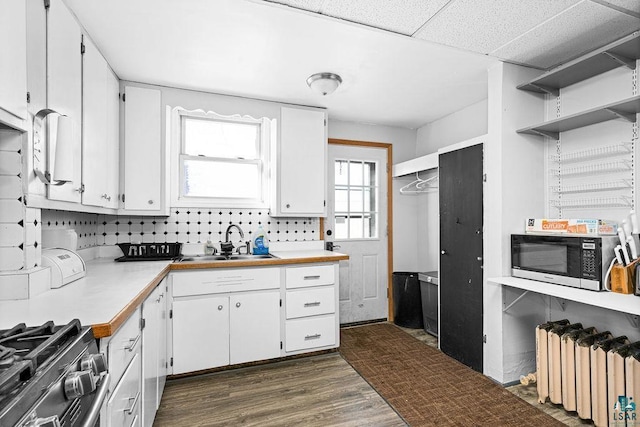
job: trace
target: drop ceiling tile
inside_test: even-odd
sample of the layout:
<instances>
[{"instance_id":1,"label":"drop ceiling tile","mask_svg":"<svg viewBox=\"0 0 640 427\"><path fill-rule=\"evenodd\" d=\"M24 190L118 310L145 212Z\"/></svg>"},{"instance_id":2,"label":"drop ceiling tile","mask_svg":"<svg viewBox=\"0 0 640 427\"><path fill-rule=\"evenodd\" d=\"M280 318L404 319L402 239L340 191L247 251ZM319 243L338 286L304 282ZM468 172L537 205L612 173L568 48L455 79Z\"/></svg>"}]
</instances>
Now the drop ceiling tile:
<instances>
[{"instance_id":1,"label":"drop ceiling tile","mask_svg":"<svg viewBox=\"0 0 640 427\"><path fill-rule=\"evenodd\" d=\"M325 0L267 0L268 2L281 4L296 8L305 10L313 12L319 12L321 7Z\"/></svg>"},{"instance_id":2,"label":"drop ceiling tile","mask_svg":"<svg viewBox=\"0 0 640 427\"><path fill-rule=\"evenodd\" d=\"M450 1L448 0L354 0L350 1L338 0L326 0L320 11L322 14L406 35L412 35L426 22Z\"/></svg>"},{"instance_id":3,"label":"drop ceiling tile","mask_svg":"<svg viewBox=\"0 0 640 427\"><path fill-rule=\"evenodd\" d=\"M593 2L583 2L508 44L494 51L490 54L507 61L527 64L537 67L548 69L569 61L618 39L639 29L640 23L638 19Z\"/></svg>"},{"instance_id":4,"label":"drop ceiling tile","mask_svg":"<svg viewBox=\"0 0 640 427\"><path fill-rule=\"evenodd\" d=\"M618 7L635 13L640 15L640 1L636 0L591 0L606 6L609 5L614 8Z\"/></svg>"},{"instance_id":5,"label":"drop ceiling tile","mask_svg":"<svg viewBox=\"0 0 640 427\"><path fill-rule=\"evenodd\" d=\"M417 38L456 47L486 54L500 47L539 24L579 2L581 0L548 0L524 1L502 0L454 0L442 11L413 36Z\"/></svg>"}]
</instances>

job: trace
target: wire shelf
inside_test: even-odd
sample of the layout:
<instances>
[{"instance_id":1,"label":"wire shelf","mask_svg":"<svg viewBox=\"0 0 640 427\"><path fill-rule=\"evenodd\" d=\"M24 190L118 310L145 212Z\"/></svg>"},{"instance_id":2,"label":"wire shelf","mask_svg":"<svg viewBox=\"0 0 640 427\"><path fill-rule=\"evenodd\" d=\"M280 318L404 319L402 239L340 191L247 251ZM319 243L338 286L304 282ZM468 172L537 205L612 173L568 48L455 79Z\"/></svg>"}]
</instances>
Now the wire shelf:
<instances>
[{"instance_id":1,"label":"wire shelf","mask_svg":"<svg viewBox=\"0 0 640 427\"><path fill-rule=\"evenodd\" d=\"M631 207L633 204L633 200L629 197L622 196L618 197L592 198L583 199L563 200L552 200L551 205L556 208L561 209L597 208L608 207L614 208L617 207Z\"/></svg>"},{"instance_id":2,"label":"wire shelf","mask_svg":"<svg viewBox=\"0 0 640 427\"><path fill-rule=\"evenodd\" d=\"M592 192L609 191L627 189L632 188L632 182L629 180L617 180L619 181L614 181L598 183L583 184L564 186L551 186L551 192L559 194L584 193Z\"/></svg>"},{"instance_id":3,"label":"wire shelf","mask_svg":"<svg viewBox=\"0 0 640 427\"><path fill-rule=\"evenodd\" d=\"M594 148L575 152L550 155L549 160L566 164L605 158L628 154L628 153L632 152L633 146L633 142L623 142L618 144Z\"/></svg>"},{"instance_id":4,"label":"wire shelf","mask_svg":"<svg viewBox=\"0 0 640 427\"><path fill-rule=\"evenodd\" d=\"M551 169L550 173L554 176L561 176L565 177L570 176L575 176L593 174L603 174L628 171L632 169L632 161L620 160L618 161L608 162L592 164L563 169L562 171L555 169Z\"/></svg>"}]
</instances>

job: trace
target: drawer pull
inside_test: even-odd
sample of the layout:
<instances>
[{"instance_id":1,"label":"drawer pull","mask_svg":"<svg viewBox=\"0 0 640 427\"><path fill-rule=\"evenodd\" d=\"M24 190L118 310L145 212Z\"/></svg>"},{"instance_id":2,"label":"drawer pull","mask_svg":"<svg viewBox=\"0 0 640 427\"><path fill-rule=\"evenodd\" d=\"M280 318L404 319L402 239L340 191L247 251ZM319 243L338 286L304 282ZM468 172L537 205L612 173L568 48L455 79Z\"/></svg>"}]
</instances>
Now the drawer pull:
<instances>
[{"instance_id":1,"label":"drawer pull","mask_svg":"<svg viewBox=\"0 0 640 427\"><path fill-rule=\"evenodd\" d=\"M128 352L132 352L141 338L141 334L139 334L136 338L132 339L129 339L130 344L129 345L124 347L124 349L130 351Z\"/></svg>"},{"instance_id":2,"label":"drawer pull","mask_svg":"<svg viewBox=\"0 0 640 427\"><path fill-rule=\"evenodd\" d=\"M319 301L306 303L305 302L304 307L315 307L320 306L321 303Z\"/></svg>"},{"instance_id":3,"label":"drawer pull","mask_svg":"<svg viewBox=\"0 0 640 427\"><path fill-rule=\"evenodd\" d=\"M308 340L312 340L319 339L321 336L321 334L315 334L313 335L308 335L304 337L305 341Z\"/></svg>"},{"instance_id":4,"label":"drawer pull","mask_svg":"<svg viewBox=\"0 0 640 427\"><path fill-rule=\"evenodd\" d=\"M139 390L135 396L135 397L130 398L128 399L130 403L133 399L133 402L129 408L125 409L125 413L126 411L129 415L133 414L134 411L140 397L141 393Z\"/></svg>"},{"instance_id":5,"label":"drawer pull","mask_svg":"<svg viewBox=\"0 0 640 427\"><path fill-rule=\"evenodd\" d=\"M316 280L320 279L321 276L319 275L311 275L309 276L304 276L303 280Z\"/></svg>"}]
</instances>

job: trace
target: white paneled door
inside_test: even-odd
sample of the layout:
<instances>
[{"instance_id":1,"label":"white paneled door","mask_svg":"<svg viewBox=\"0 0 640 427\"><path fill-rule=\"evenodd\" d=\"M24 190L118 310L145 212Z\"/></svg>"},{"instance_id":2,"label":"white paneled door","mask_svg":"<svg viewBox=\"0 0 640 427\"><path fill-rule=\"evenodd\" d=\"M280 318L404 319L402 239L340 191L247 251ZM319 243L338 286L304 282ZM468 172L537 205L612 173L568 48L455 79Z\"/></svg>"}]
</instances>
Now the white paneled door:
<instances>
[{"instance_id":1,"label":"white paneled door","mask_svg":"<svg viewBox=\"0 0 640 427\"><path fill-rule=\"evenodd\" d=\"M387 290L388 286L387 193L387 150L383 148L338 144L329 144L328 169L328 214L325 229L325 240L334 243L337 252L349 254L350 260L340 262L339 278L340 324L387 318L388 314Z\"/></svg>"}]
</instances>

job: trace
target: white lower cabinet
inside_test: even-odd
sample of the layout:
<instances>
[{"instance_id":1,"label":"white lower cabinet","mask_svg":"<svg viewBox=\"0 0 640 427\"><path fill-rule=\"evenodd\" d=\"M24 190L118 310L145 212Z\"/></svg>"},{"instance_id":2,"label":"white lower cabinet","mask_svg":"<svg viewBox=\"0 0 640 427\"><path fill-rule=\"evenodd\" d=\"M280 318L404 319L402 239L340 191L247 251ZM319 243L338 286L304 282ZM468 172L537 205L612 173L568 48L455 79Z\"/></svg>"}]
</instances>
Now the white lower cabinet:
<instances>
[{"instance_id":1,"label":"white lower cabinet","mask_svg":"<svg viewBox=\"0 0 640 427\"><path fill-rule=\"evenodd\" d=\"M113 336L101 339L100 344L101 349L106 347L108 368L111 375L111 380L106 404L101 414L101 427L129 427L135 425L140 425L141 417L140 411L142 390L141 383L141 348L142 332L140 328L140 316L141 310L137 309Z\"/></svg>"},{"instance_id":2,"label":"white lower cabinet","mask_svg":"<svg viewBox=\"0 0 640 427\"><path fill-rule=\"evenodd\" d=\"M279 357L281 348L280 321L280 268L241 268L237 269L217 269L172 273L172 323L173 375L223 366Z\"/></svg>"},{"instance_id":3,"label":"white lower cabinet","mask_svg":"<svg viewBox=\"0 0 640 427\"><path fill-rule=\"evenodd\" d=\"M329 316L306 318L303 319L289 320L286 323L285 333L286 351L291 352L301 350L307 350L322 347L335 345L336 341L336 330L335 326L336 320L334 315Z\"/></svg>"},{"instance_id":4,"label":"white lower cabinet","mask_svg":"<svg viewBox=\"0 0 640 427\"><path fill-rule=\"evenodd\" d=\"M229 310L228 297L213 295L175 299L173 300L173 374L178 374L222 366L229 364Z\"/></svg>"},{"instance_id":5,"label":"white lower cabinet","mask_svg":"<svg viewBox=\"0 0 640 427\"><path fill-rule=\"evenodd\" d=\"M161 398L166 378L167 362L167 342L166 297L167 286L165 280L148 296L142 306L142 397L142 425L146 427L152 426Z\"/></svg>"},{"instance_id":6,"label":"white lower cabinet","mask_svg":"<svg viewBox=\"0 0 640 427\"><path fill-rule=\"evenodd\" d=\"M280 353L280 291L273 291L232 295L229 297L230 305L229 355L231 364L236 364L279 357Z\"/></svg>"},{"instance_id":7,"label":"white lower cabinet","mask_svg":"<svg viewBox=\"0 0 640 427\"><path fill-rule=\"evenodd\" d=\"M136 425L140 425L140 418L141 414L140 409L141 392L140 385L140 368L141 366L139 353L137 352L115 388L112 392L107 403L107 425L128 427Z\"/></svg>"}]
</instances>

